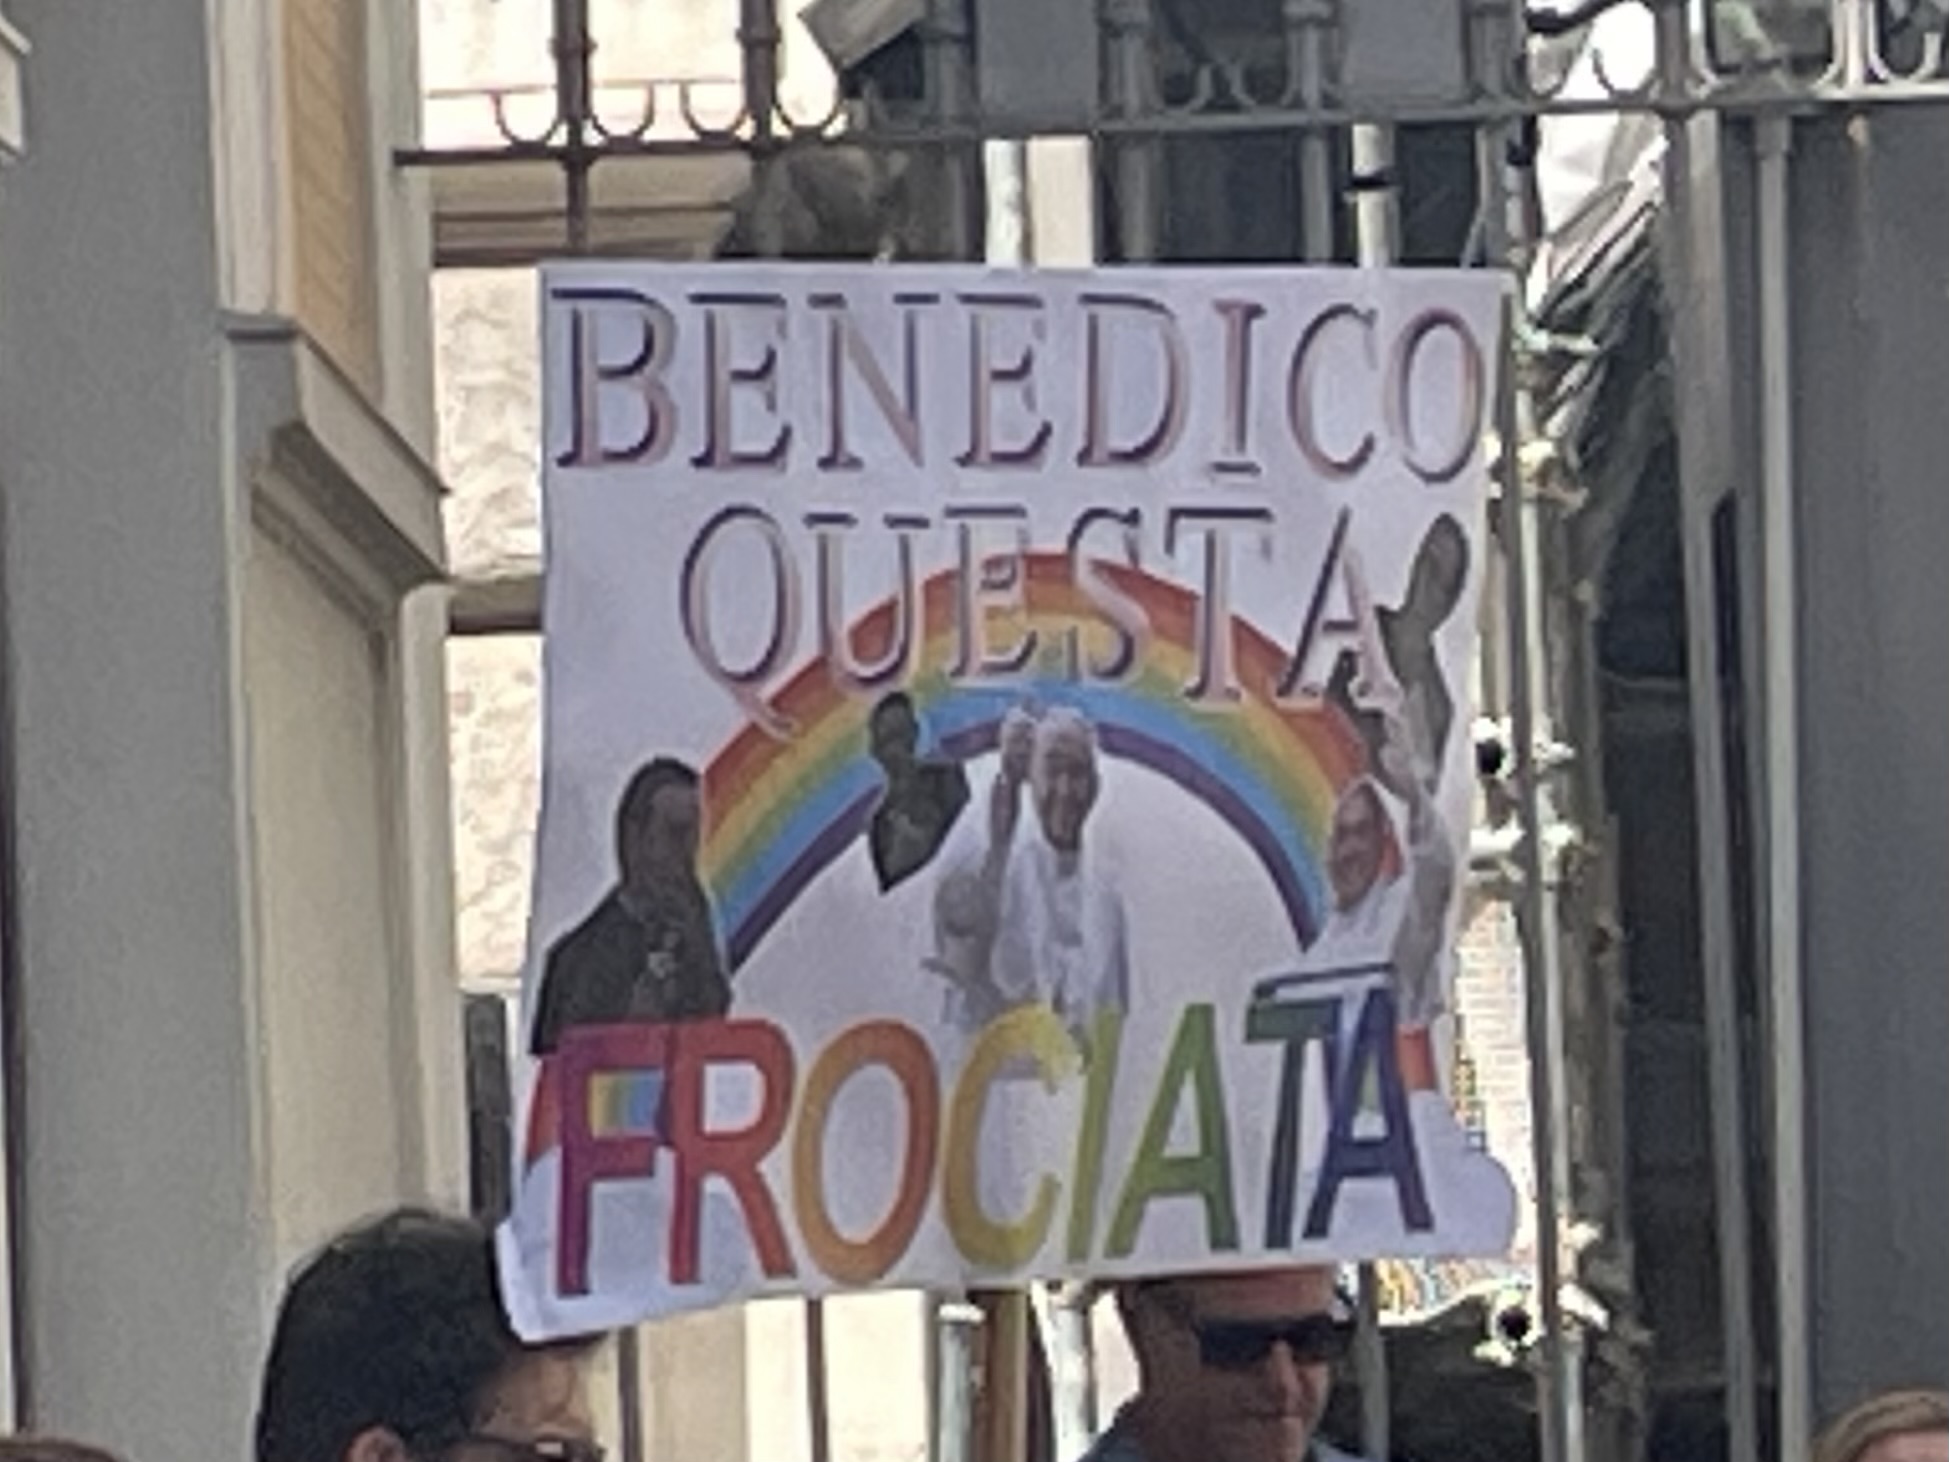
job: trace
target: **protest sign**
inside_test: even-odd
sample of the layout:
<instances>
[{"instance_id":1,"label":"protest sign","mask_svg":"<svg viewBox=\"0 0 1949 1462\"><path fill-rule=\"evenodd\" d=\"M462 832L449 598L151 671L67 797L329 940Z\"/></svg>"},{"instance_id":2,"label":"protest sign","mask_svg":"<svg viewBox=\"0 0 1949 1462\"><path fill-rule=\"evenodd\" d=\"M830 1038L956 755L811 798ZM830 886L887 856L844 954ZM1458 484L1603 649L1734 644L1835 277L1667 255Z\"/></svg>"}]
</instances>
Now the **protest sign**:
<instances>
[{"instance_id":1,"label":"protest sign","mask_svg":"<svg viewBox=\"0 0 1949 1462\"><path fill-rule=\"evenodd\" d=\"M1495 396L1503 304L1499 280L1468 273L1196 270L1010 274L971 268L571 264L544 272L545 767L524 1017L531 1066L501 1260L511 1313L527 1335L557 1335L757 1295L1502 1251L1515 1206L1503 1172L1465 1138L1445 1094L1440 1044L1473 789L1470 682L1484 546L1484 433Z\"/></svg>"}]
</instances>

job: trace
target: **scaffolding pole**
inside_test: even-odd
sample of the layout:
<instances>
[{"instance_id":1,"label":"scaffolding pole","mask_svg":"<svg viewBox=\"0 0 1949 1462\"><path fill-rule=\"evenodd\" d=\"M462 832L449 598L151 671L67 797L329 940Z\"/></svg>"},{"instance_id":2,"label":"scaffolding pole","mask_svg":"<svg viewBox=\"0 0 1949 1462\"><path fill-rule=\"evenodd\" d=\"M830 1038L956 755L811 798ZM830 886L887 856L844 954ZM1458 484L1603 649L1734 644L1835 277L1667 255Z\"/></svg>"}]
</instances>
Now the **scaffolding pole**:
<instances>
[{"instance_id":1,"label":"scaffolding pole","mask_svg":"<svg viewBox=\"0 0 1949 1462\"><path fill-rule=\"evenodd\" d=\"M1571 832L1557 815L1550 773L1557 759L1547 663L1547 617L1542 566L1542 517L1537 499L1522 472L1523 445L1537 436L1527 385L1520 377L1519 298L1522 239L1514 236L1508 168L1514 129L1504 126L1486 129L1478 141L1482 217L1487 260L1516 274L1505 316L1505 351L1498 392L1500 518L1507 580L1507 632L1513 768L1520 830L1515 908L1524 965L1530 1063L1537 1290L1543 1364L1538 1376L1540 1451L1543 1462L1585 1462L1580 1345L1565 1324L1562 1219L1568 1211L1567 1058L1559 918L1560 858Z\"/></svg>"},{"instance_id":2,"label":"scaffolding pole","mask_svg":"<svg viewBox=\"0 0 1949 1462\"><path fill-rule=\"evenodd\" d=\"M1380 1323L1380 1289L1377 1269L1370 1263L1359 1266L1357 1284L1355 1365L1361 1399L1363 1456L1383 1462L1391 1456L1391 1386L1385 1342ZM1351 139L1355 192L1356 248L1361 266L1381 269L1392 262L1396 247L1391 184L1392 136L1389 129L1374 124L1354 127ZM1315 225L1308 229L1309 250L1315 238L1330 240L1330 223L1324 232Z\"/></svg>"}]
</instances>

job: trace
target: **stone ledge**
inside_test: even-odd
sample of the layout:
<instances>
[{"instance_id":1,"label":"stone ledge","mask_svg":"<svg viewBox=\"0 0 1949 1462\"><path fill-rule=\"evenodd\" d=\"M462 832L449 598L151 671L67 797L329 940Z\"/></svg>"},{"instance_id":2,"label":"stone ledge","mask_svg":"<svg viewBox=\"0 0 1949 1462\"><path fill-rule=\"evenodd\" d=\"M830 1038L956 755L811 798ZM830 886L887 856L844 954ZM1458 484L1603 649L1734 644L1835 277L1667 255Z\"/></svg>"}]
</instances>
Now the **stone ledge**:
<instances>
[{"instance_id":1,"label":"stone ledge","mask_svg":"<svg viewBox=\"0 0 1949 1462\"><path fill-rule=\"evenodd\" d=\"M463 579L455 583L449 609L451 632L457 635L535 634L542 630L543 585L539 568L488 577Z\"/></svg>"},{"instance_id":2,"label":"stone ledge","mask_svg":"<svg viewBox=\"0 0 1949 1462\"><path fill-rule=\"evenodd\" d=\"M250 464L254 507L267 507L336 567L379 596L393 600L416 587L445 580L445 552L440 508L444 490L433 470L368 399L293 322L274 316L232 316L225 321L225 336L234 355L236 441Z\"/></svg>"}]
</instances>

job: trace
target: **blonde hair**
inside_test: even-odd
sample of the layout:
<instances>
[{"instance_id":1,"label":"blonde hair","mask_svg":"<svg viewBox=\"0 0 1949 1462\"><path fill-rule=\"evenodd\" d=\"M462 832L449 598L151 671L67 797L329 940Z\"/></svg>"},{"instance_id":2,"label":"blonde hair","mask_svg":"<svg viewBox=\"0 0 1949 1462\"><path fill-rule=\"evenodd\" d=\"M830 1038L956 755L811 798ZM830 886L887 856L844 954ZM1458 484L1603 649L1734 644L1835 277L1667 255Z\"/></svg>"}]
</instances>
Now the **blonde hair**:
<instances>
[{"instance_id":1,"label":"blonde hair","mask_svg":"<svg viewBox=\"0 0 1949 1462\"><path fill-rule=\"evenodd\" d=\"M1884 1393L1857 1405L1830 1424L1817 1440L1813 1462L1856 1462L1870 1447L1889 1438L1918 1433L1949 1432L1949 1392L1926 1390L1909 1390Z\"/></svg>"}]
</instances>

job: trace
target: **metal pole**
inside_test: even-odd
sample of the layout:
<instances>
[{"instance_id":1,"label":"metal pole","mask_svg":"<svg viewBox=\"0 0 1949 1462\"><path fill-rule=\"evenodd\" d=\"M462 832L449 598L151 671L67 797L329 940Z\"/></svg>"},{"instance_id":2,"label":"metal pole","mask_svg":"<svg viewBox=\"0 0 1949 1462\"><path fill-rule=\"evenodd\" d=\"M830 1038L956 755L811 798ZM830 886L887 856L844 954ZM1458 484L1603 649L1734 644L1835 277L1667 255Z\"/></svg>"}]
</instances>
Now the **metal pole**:
<instances>
[{"instance_id":1,"label":"metal pole","mask_svg":"<svg viewBox=\"0 0 1949 1462\"><path fill-rule=\"evenodd\" d=\"M1515 383L1505 386L1501 422L1503 473L1501 500L1509 578L1508 629L1514 766L1522 836L1519 846L1518 934L1524 958L1536 1189L1536 1268L1544 1369L1539 1377L1542 1462L1579 1462L1581 1451L1570 1444L1579 1388L1565 1332L1562 1302L1561 1223L1565 1169L1561 1128L1566 1104L1559 953L1557 851L1548 845L1554 822L1538 761L1549 735L1540 708L1546 693L1541 662L1544 632L1537 510L1523 484L1518 456L1525 415Z\"/></svg>"},{"instance_id":2,"label":"metal pole","mask_svg":"<svg viewBox=\"0 0 1949 1462\"><path fill-rule=\"evenodd\" d=\"M1081 1456L1095 1439L1090 1368L1092 1359L1087 1339L1088 1317L1070 1298L1049 1285L1035 1285L1031 1291L1034 1303L1034 1321L1040 1326L1049 1363L1051 1400L1050 1414L1056 1458L1067 1459Z\"/></svg>"},{"instance_id":3,"label":"metal pole","mask_svg":"<svg viewBox=\"0 0 1949 1462\"><path fill-rule=\"evenodd\" d=\"M585 254L589 247L591 201L590 185L595 156L588 137L592 119L591 58L594 46L588 27L587 0L554 0L552 50L555 62L557 117L562 134L566 244L570 254Z\"/></svg>"},{"instance_id":4,"label":"metal pole","mask_svg":"<svg viewBox=\"0 0 1949 1462\"><path fill-rule=\"evenodd\" d=\"M1362 1417L1362 1456L1370 1462L1386 1462L1391 1456L1391 1382L1383 1332L1380 1326L1380 1291L1377 1272L1373 1264L1363 1264L1358 1268L1357 1320L1355 1363L1360 1389Z\"/></svg>"},{"instance_id":5,"label":"metal pole","mask_svg":"<svg viewBox=\"0 0 1949 1462\"><path fill-rule=\"evenodd\" d=\"M807 1300L804 1307L808 1412L811 1462L832 1462L829 1380L824 1301L817 1297Z\"/></svg>"},{"instance_id":6,"label":"metal pole","mask_svg":"<svg viewBox=\"0 0 1949 1462\"><path fill-rule=\"evenodd\" d=\"M965 0L927 0L922 32L926 95L932 106L936 124L953 131L969 124L974 109L970 30ZM944 257L958 261L976 258L983 240L974 208L973 189L980 158L964 141L941 143L936 150L941 182L939 246Z\"/></svg>"},{"instance_id":7,"label":"metal pole","mask_svg":"<svg viewBox=\"0 0 1949 1462\"><path fill-rule=\"evenodd\" d=\"M1398 208L1393 178L1394 140L1391 127L1361 123L1351 128L1351 142L1357 257L1361 267L1380 268L1392 263L1398 251Z\"/></svg>"},{"instance_id":8,"label":"metal pole","mask_svg":"<svg viewBox=\"0 0 1949 1462\"><path fill-rule=\"evenodd\" d=\"M938 1306L936 1328L938 1355L936 1378L939 1399L935 1414L931 1462L978 1462L971 1447L974 1408L971 1381L977 1335L983 1323L982 1310L964 1299L943 1299Z\"/></svg>"},{"instance_id":9,"label":"metal pole","mask_svg":"<svg viewBox=\"0 0 1949 1462\"><path fill-rule=\"evenodd\" d=\"M1358 1266L1355 1364L1361 1400L1363 1456L1373 1462L1384 1462L1391 1454L1391 1384L1384 1336L1380 1327L1380 1289L1377 1271L1371 1263ZM1355 198L1356 246L1361 266L1380 269L1392 262L1395 249L1391 204L1386 176L1390 164L1391 138L1384 128L1364 125L1353 128L1352 145L1356 185L1362 189Z\"/></svg>"},{"instance_id":10,"label":"metal pole","mask_svg":"<svg viewBox=\"0 0 1949 1462\"><path fill-rule=\"evenodd\" d=\"M642 1379L641 1335L639 1327L629 1326L617 1333L619 1435L621 1462L645 1462L644 1429L645 1400Z\"/></svg>"},{"instance_id":11,"label":"metal pole","mask_svg":"<svg viewBox=\"0 0 1949 1462\"><path fill-rule=\"evenodd\" d=\"M982 154L986 205L986 235L984 257L989 263L1005 267L1021 267L1030 259L1030 216L1027 200L1027 143L1017 140L991 140L984 142Z\"/></svg>"},{"instance_id":12,"label":"metal pole","mask_svg":"<svg viewBox=\"0 0 1949 1462\"><path fill-rule=\"evenodd\" d=\"M992 1301L986 1308L991 1329L985 1348L987 1363L985 1398L987 1455L979 1462L1027 1462L1029 1438L1029 1371L1031 1359L1031 1328L1035 1323L1027 1291L1019 1288L991 1291Z\"/></svg>"},{"instance_id":13,"label":"metal pole","mask_svg":"<svg viewBox=\"0 0 1949 1462\"><path fill-rule=\"evenodd\" d=\"M1143 119L1152 109L1154 86L1151 71L1151 16L1149 0L1107 0L1102 19L1108 36L1108 109L1112 117L1124 120ZM1148 135L1122 137L1113 143L1117 217L1121 259L1127 262L1153 261L1159 253L1158 142Z\"/></svg>"},{"instance_id":14,"label":"metal pole","mask_svg":"<svg viewBox=\"0 0 1949 1462\"><path fill-rule=\"evenodd\" d=\"M1773 1098L1772 1102L1779 1447L1782 1462L1804 1462L1812 1419L1807 1282L1807 1189L1804 1123L1804 1017L1802 989L1795 538L1793 519L1792 367L1788 265L1790 118L1769 116L1758 123L1758 249L1763 497L1762 522L1768 948Z\"/></svg>"},{"instance_id":15,"label":"metal pole","mask_svg":"<svg viewBox=\"0 0 1949 1462\"><path fill-rule=\"evenodd\" d=\"M1563 1321L1560 1217L1566 1209L1567 1145L1562 1125L1567 1102L1558 915L1560 828L1541 761L1552 745L1545 653L1547 629L1540 554L1541 514L1521 475L1520 448L1534 433L1526 390L1516 375L1514 299L1506 308L1507 355L1499 391L1497 432L1501 439L1501 511L1508 590L1508 639L1514 771L1522 833L1519 848L1518 931L1524 959L1531 1077L1538 1295L1544 1365L1538 1379L1542 1462L1583 1462L1581 1370ZM1506 125L1487 130L1482 139L1481 184L1490 262L1507 266L1514 259L1504 167L1510 135Z\"/></svg>"},{"instance_id":16,"label":"metal pole","mask_svg":"<svg viewBox=\"0 0 1949 1462\"><path fill-rule=\"evenodd\" d=\"M778 166L781 156L776 136L779 101L779 45L781 37L774 0L739 0L738 42L740 46L743 108L751 132L746 147L751 169L751 184L755 206L753 225L753 249L759 258L774 258L784 250L784 211L777 190L782 182Z\"/></svg>"},{"instance_id":17,"label":"metal pole","mask_svg":"<svg viewBox=\"0 0 1949 1462\"><path fill-rule=\"evenodd\" d=\"M775 0L740 0L737 39L740 44L744 108L751 130L750 147L761 162L776 137L779 96L779 47L781 39Z\"/></svg>"},{"instance_id":18,"label":"metal pole","mask_svg":"<svg viewBox=\"0 0 1949 1462\"><path fill-rule=\"evenodd\" d=\"M1328 262L1333 258L1334 246L1330 136L1322 126L1314 125L1306 127L1299 139L1302 236L1302 257L1310 263ZM1310 113L1325 110L1327 88L1327 30L1333 26L1334 14L1330 0L1284 0L1282 11L1290 62L1296 74L1302 108Z\"/></svg>"}]
</instances>

